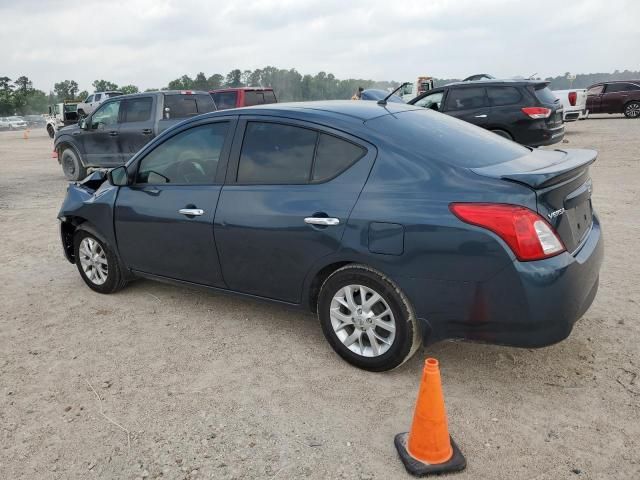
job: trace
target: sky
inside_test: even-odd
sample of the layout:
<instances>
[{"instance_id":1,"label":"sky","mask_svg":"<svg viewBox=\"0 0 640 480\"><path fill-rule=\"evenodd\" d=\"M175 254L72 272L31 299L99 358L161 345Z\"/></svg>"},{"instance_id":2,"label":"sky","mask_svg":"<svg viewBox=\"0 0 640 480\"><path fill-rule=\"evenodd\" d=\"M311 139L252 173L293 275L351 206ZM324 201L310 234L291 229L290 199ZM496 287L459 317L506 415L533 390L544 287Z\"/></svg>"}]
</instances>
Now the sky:
<instances>
[{"instance_id":1,"label":"sky","mask_svg":"<svg viewBox=\"0 0 640 480\"><path fill-rule=\"evenodd\" d=\"M142 89L162 87L180 75L226 73L235 68L251 70L269 65L314 74L322 70L339 78L361 78L377 80L414 81L419 74L443 78L463 78L474 73L490 73L497 77L528 76L535 73L542 77L573 73L612 72L616 70L640 70L640 0L398 0L244 0L240 1L144 0L81 1L69 0L0 0L0 76L28 76L37 88L48 92L58 80L76 80L82 89L90 90L93 79L106 79L121 85L134 84Z\"/></svg>"}]
</instances>

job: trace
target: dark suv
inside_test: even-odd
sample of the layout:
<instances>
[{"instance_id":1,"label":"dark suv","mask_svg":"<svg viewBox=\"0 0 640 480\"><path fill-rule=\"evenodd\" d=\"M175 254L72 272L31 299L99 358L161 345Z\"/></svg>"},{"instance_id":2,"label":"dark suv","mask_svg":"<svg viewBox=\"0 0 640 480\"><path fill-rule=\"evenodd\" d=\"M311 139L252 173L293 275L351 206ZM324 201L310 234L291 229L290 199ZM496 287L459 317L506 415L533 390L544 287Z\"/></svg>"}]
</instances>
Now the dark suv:
<instances>
[{"instance_id":1,"label":"dark suv","mask_svg":"<svg viewBox=\"0 0 640 480\"><path fill-rule=\"evenodd\" d=\"M618 81L601 83L590 86L587 92L587 108L590 113L601 113L616 114L623 113L628 118L640 118L640 80L635 81Z\"/></svg>"},{"instance_id":2,"label":"dark suv","mask_svg":"<svg viewBox=\"0 0 640 480\"><path fill-rule=\"evenodd\" d=\"M554 144L561 141L564 135L563 108L560 102L548 88L548 82L524 80L492 80L453 83L427 92L411 100L409 104L433 109L490 130L497 134L527 146L538 146Z\"/></svg>"}]
</instances>

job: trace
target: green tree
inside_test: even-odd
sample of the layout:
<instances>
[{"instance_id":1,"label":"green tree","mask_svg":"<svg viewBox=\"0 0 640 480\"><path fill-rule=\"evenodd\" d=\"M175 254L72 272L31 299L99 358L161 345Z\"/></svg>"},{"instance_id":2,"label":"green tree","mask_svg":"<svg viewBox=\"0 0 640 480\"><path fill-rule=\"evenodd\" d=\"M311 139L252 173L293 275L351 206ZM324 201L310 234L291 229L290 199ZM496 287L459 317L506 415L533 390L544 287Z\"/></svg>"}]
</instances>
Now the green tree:
<instances>
[{"instance_id":1,"label":"green tree","mask_svg":"<svg viewBox=\"0 0 640 480\"><path fill-rule=\"evenodd\" d=\"M77 94L76 100L83 101L89 96L89 92L85 90L83 90Z\"/></svg>"},{"instance_id":2,"label":"green tree","mask_svg":"<svg viewBox=\"0 0 640 480\"><path fill-rule=\"evenodd\" d=\"M9 77L4 76L0 78L0 115L10 115L14 113L13 94L14 85L12 83Z\"/></svg>"},{"instance_id":3,"label":"green tree","mask_svg":"<svg viewBox=\"0 0 640 480\"><path fill-rule=\"evenodd\" d=\"M125 94L131 94L138 93L139 91L138 87L134 85L126 85L119 88L120 91Z\"/></svg>"},{"instance_id":4,"label":"green tree","mask_svg":"<svg viewBox=\"0 0 640 480\"><path fill-rule=\"evenodd\" d=\"M168 90L184 90L193 89L194 81L187 75L183 75L183 76L168 83Z\"/></svg>"},{"instance_id":5,"label":"green tree","mask_svg":"<svg viewBox=\"0 0 640 480\"><path fill-rule=\"evenodd\" d=\"M56 94L59 98L63 100L68 99L75 99L79 89L77 82L73 80L66 80L54 84L54 90Z\"/></svg>"},{"instance_id":6,"label":"green tree","mask_svg":"<svg viewBox=\"0 0 640 480\"><path fill-rule=\"evenodd\" d=\"M224 79L223 75L217 73L212 75L208 78L208 88L211 89L218 89L222 87Z\"/></svg>"},{"instance_id":7,"label":"green tree","mask_svg":"<svg viewBox=\"0 0 640 480\"><path fill-rule=\"evenodd\" d=\"M235 88L243 86L241 78L242 74L241 70L235 69L227 74L225 82L225 86Z\"/></svg>"},{"instance_id":8,"label":"green tree","mask_svg":"<svg viewBox=\"0 0 640 480\"><path fill-rule=\"evenodd\" d=\"M209 89L209 86L207 78L203 72L199 72L196 76L193 82L193 89L197 90L201 90L205 91Z\"/></svg>"},{"instance_id":9,"label":"green tree","mask_svg":"<svg viewBox=\"0 0 640 480\"><path fill-rule=\"evenodd\" d=\"M93 87L96 92L100 92L114 90L118 90L118 88L117 84L109 81L103 80L95 80L92 84Z\"/></svg>"}]
</instances>

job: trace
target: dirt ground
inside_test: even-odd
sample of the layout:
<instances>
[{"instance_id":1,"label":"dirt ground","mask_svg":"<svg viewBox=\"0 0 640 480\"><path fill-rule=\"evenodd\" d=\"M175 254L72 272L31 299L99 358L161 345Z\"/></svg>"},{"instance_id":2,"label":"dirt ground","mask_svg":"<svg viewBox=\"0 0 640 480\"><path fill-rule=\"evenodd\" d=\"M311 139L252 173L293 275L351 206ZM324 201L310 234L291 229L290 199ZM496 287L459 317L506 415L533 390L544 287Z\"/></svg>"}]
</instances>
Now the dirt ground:
<instances>
[{"instance_id":1,"label":"dirt ground","mask_svg":"<svg viewBox=\"0 0 640 480\"><path fill-rule=\"evenodd\" d=\"M402 368L386 374L365 373L346 364L328 346L314 317L277 306L139 280L117 295L102 296L85 287L75 267L63 259L56 217L67 186L57 161L50 157L51 141L43 131L32 131L27 141L21 132L0 132L0 477L4 479L147 478L188 479L314 478L409 479L393 447L393 436L410 425L423 359L430 355L440 359L451 432L466 456L469 466L459 479L640 479L640 121L606 116L568 124L565 147L597 148L601 155L591 170L594 183L594 205L602 220L607 245L597 300L564 343L535 351L450 341L424 349Z\"/></svg>"}]
</instances>

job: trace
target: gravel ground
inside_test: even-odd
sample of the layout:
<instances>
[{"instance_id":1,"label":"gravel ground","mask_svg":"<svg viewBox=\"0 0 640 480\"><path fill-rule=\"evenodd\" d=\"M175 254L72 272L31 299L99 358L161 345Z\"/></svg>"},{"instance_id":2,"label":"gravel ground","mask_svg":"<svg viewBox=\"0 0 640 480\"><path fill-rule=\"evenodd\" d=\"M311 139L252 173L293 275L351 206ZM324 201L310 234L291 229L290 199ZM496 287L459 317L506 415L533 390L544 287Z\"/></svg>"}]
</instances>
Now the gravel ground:
<instances>
[{"instance_id":1,"label":"gravel ground","mask_svg":"<svg viewBox=\"0 0 640 480\"><path fill-rule=\"evenodd\" d=\"M451 432L467 457L468 468L457 479L640 479L640 229L640 122L609 116L568 124L565 147L591 147L601 153L591 171L594 181L594 204L602 219L606 240L606 256L597 300L565 342L536 351L448 341L422 350L400 370L377 375L352 368L330 350L314 317L277 306L145 281L136 282L117 295L102 296L85 287L77 271L61 254L56 216L67 186L57 162L50 158L51 141L43 131L32 131L27 141L20 132L0 132L0 477L8 479L139 478L198 479L309 478L408 479L393 447L393 436L410 425L423 358L430 354L441 362Z\"/></svg>"}]
</instances>

